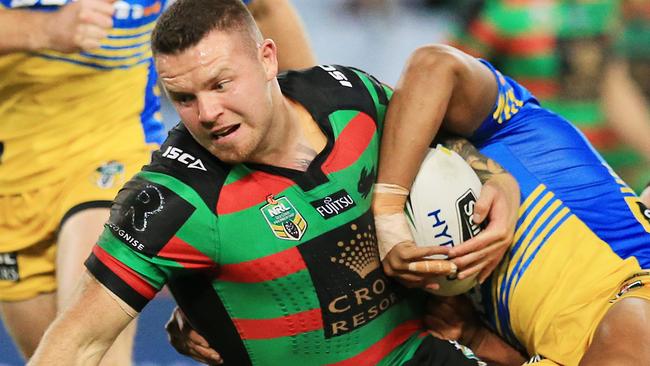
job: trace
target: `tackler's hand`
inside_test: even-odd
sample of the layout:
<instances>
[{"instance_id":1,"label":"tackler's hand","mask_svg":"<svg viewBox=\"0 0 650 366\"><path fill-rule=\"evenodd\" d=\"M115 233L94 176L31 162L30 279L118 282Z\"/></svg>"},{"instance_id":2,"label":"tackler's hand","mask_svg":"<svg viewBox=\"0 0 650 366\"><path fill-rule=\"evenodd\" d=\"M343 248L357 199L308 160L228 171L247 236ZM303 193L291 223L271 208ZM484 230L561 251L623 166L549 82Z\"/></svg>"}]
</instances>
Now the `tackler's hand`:
<instances>
[{"instance_id":1,"label":"tackler's hand","mask_svg":"<svg viewBox=\"0 0 650 366\"><path fill-rule=\"evenodd\" d=\"M448 253L449 249L445 247L416 247L404 211L404 206L409 193L406 188L394 184L378 183L374 185L373 204L373 210L375 221L379 253L385 273L401 282L406 287L419 287L434 290L439 289L439 285L432 280L435 276L456 274L456 265L450 261L439 259L430 259L426 257L437 255L444 259Z\"/></svg>"},{"instance_id":2,"label":"tackler's hand","mask_svg":"<svg viewBox=\"0 0 650 366\"><path fill-rule=\"evenodd\" d=\"M182 311L178 307L174 309L169 320L166 325L166 330L168 334L168 339L171 345L175 348L177 352L190 357L199 362L210 365L220 365L224 363L218 352L211 348L206 340L197 332L193 329Z\"/></svg>"},{"instance_id":3,"label":"tackler's hand","mask_svg":"<svg viewBox=\"0 0 650 366\"><path fill-rule=\"evenodd\" d=\"M456 265L451 261L440 259L428 259L425 257L434 256L445 257L449 251L448 247L437 246L427 247L418 247L413 242L410 241L397 244L390 250L382 262L383 268L386 274L396 279L405 286L411 288L425 288L429 290L434 291L439 289L439 284L434 281L434 277L452 275L456 273Z\"/></svg>"},{"instance_id":4,"label":"tackler's hand","mask_svg":"<svg viewBox=\"0 0 650 366\"><path fill-rule=\"evenodd\" d=\"M463 279L478 273L478 280L482 284L494 270L513 241L515 228L517 220L520 200L520 194L519 187L515 179L509 173L502 173L492 177L484 184L479 198L474 207L473 222L480 225L487 220L485 228L476 236L453 248L449 252L449 257L457 266L459 271L458 278Z\"/></svg>"},{"instance_id":5,"label":"tackler's hand","mask_svg":"<svg viewBox=\"0 0 650 366\"><path fill-rule=\"evenodd\" d=\"M469 300L463 295L448 297L430 296L427 302L425 317L425 325L432 334L441 339L454 340L471 347L473 341L477 331L481 326L480 320L473 308Z\"/></svg>"}]
</instances>

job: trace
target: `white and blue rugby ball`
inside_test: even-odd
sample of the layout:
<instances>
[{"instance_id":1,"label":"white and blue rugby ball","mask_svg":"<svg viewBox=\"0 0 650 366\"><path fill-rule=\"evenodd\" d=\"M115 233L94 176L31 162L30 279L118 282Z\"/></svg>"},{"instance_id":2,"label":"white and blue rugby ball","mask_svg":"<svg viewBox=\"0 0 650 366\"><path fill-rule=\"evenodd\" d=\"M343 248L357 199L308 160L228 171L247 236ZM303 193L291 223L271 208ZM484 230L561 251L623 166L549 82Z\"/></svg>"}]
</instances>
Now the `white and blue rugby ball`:
<instances>
[{"instance_id":1,"label":"white and blue rugby ball","mask_svg":"<svg viewBox=\"0 0 650 366\"><path fill-rule=\"evenodd\" d=\"M481 231L481 227L473 222L472 218L474 205L479 196L482 185L478 177L472 169L460 155L439 145L434 149L429 149L412 186L407 202L406 209L412 234L418 246L449 246L454 247L476 235ZM435 280L440 284L440 289L431 293L443 296L451 296L463 293L467 291L477 284L476 276L471 277L461 280L441 276ZM445 259L445 256L432 256L432 259Z\"/></svg>"}]
</instances>

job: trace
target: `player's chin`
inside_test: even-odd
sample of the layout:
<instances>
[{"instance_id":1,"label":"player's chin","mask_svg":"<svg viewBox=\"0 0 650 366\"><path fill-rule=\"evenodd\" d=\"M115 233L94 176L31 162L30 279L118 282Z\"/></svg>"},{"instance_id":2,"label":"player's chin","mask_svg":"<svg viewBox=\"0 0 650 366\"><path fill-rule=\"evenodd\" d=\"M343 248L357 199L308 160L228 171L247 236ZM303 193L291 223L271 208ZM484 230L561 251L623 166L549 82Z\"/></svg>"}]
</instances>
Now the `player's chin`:
<instances>
[{"instance_id":1,"label":"player's chin","mask_svg":"<svg viewBox=\"0 0 650 366\"><path fill-rule=\"evenodd\" d=\"M230 145L228 146L213 146L210 150L213 155L223 162L232 165L242 163L247 161L251 155L249 151L238 146Z\"/></svg>"}]
</instances>

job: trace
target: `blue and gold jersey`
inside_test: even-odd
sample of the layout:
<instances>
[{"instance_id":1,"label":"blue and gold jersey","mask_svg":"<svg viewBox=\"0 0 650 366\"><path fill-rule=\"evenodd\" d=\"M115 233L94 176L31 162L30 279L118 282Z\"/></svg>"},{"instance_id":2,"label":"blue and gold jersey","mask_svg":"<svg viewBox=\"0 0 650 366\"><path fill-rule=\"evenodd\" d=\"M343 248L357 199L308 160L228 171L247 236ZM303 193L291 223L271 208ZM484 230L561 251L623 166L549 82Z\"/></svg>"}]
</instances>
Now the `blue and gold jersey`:
<instances>
[{"instance_id":1,"label":"blue and gold jersey","mask_svg":"<svg viewBox=\"0 0 650 366\"><path fill-rule=\"evenodd\" d=\"M499 95L493 114L488 117L470 139L483 153L497 161L515 176L521 188L523 203L542 185L560 200L601 239L609 244L618 255L624 259L635 255L644 268L650 268L650 212L641 204L633 191L616 175L575 127L563 118L540 107L536 99L523 87L511 79L502 75L488 63L483 61L493 72L498 81Z\"/></svg>"},{"instance_id":2,"label":"blue and gold jersey","mask_svg":"<svg viewBox=\"0 0 650 366\"><path fill-rule=\"evenodd\" d=\"M160 106L150 47L150 34L166 0L121 0L114 3L113 27L98 49L86 52L64 53L47 50L32 52L17 52L0 56L0 140L5 145L0 168L0 194L8 194L43 185L64 176L65 172L44 175L65 162L95 157L116 146L108 141L119 141L121 146L142 146L145 142L160 143L164 138L164 131L158 111ZM67 4L70 0L0 0L0 9L52 12Z\"/></svg>"},{"instance_id":3,"label":"blue and gold jersey","mask_svg":"<svg viewBox=\"0 0 650 366\"><path fill-rule=\"evenodd\" d=\"M528 353L539 353L561 364L577 364L593 331L608 307L613 289L642 268L650 268L650 213L627 186L617 177L583 137L569 122L541 107L530 93L514 81L502 75L488 63L483 63L492 70L498 83L499 95L492 113L471 138L481 152L504 166L519 182L521 193L521 205L513 243L493 275L481 288L482 302L487 320L499 334Z\"/></svg>"}]
</instances>

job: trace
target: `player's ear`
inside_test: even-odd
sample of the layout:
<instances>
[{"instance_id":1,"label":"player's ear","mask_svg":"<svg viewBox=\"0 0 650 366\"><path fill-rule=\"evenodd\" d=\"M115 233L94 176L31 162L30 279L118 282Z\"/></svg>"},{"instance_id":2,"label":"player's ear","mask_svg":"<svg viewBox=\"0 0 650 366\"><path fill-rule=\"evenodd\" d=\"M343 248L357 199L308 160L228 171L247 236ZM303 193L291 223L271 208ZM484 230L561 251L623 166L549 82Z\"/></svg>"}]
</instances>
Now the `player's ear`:
<instances>
[{"instance_id":1,"label":"player's ear","mask_svg":"<svg viewBox=\"0 0 650 366\"><path fill-rule=\"evenodd\" d=\"M259 54L264 67L267 78L267 80L272 80L277 76L278 70L277 52L277 48L273 40L269 39L265 39L258 47Z\"/></svg>"}]
</instances>

